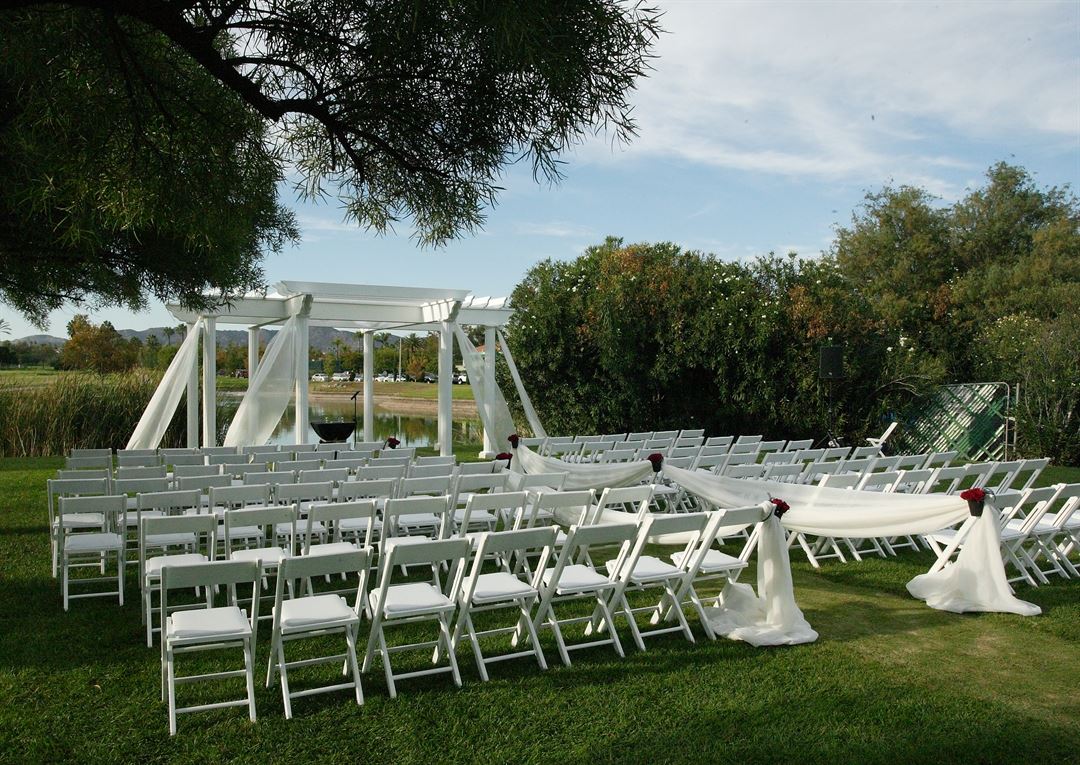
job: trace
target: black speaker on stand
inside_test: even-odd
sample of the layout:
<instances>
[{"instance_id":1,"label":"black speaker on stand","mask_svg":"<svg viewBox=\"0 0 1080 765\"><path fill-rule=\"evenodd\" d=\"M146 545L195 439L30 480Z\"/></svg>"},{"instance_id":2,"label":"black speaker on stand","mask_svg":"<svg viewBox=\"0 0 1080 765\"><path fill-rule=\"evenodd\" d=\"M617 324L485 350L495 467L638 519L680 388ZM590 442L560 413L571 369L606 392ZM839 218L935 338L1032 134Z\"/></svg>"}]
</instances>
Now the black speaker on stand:
<instances>
[{"instance_id":1,"label":"black speaker on stand","mask_svg":"<svg viewBox=\"0 0 1080 765\"><path fill-rule=\"evenodd\" d=\"M833 387L837 381L844 379L843 347L834 345L820 347L819 356L819 379L825 384L826 392L826 403L827 431L825 437L818 442L818 447L835 447L840 446L840 441L834 433L835 426L833 398Z\"/></svg>"}]
</instances>

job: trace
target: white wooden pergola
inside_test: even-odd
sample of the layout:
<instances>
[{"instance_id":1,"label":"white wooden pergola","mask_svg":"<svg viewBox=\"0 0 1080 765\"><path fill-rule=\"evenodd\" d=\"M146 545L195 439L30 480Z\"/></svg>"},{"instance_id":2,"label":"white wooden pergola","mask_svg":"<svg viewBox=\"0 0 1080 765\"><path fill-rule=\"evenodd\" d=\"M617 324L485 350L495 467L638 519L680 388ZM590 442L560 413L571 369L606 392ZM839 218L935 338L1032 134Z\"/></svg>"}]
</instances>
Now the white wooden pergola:
<instances>
[{"instance_id":1,"label":"white wooden pergola","mask_svg":"<svg viewBox=\"0 0 1080 765\"><path fill-rule=\"evenodd\" d=\"M495 392L495 365L496 329L503 326L513 314L505 298L473 297L465 290L291 281L281 281L265 294L248 294L206 313L193 312L176 305L166 306L172 315L190 327L202 317L206 333L203 346L202 425L201 440L204 446L216 446L216 324L242 325L248 329L248 373L251 380L259 366L259 329L281 325L296 316L302 340L295 345L296 379L294 401L298 444L309 440L308 327L322 326L363 333L363 393L364 399L363 440L373 440L374 410L374 333L384 331L431 331L439 333L438 372L438 446L442 455L452 454L453 325L477 325L485 327L485 390ZM198 446L199 381L197 367L193 366L187 382L188 446ZM493 456L495 449L485 429L484 453ZM477 402L484 407L495 406L492 401Z\"/></svg>"}]
</instances>

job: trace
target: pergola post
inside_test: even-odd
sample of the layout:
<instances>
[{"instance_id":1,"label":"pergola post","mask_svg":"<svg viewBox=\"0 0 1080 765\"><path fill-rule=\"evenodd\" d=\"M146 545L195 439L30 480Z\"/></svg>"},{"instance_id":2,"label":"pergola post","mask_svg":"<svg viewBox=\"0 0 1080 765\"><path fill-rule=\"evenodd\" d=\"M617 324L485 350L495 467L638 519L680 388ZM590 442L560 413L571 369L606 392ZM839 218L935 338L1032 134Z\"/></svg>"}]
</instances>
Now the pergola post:
<instances>
[{"instance_id":1,"label":"pergola post","mask_svg":"<svg viewBox=\"0 0 1080 765\"><path fill-rule=\"evenodd\" d=\"M188 448L197 448L199 444L199 379L198 364L196 360L191 366L187 383L186 398L186 418L187 422L186 433L186 444ZM187 330L189 334L195 330L195 322L187 324Z\"/></svg>"},{"instance_id":2,"label":"pergola post","mask_svg":"<svg viewBox=\"0 0 1080 765\"><path fill-rule=\"evenodd\" d=\"M247 372L249 380L253 379L257 370L259 363L259 347L260 327L248 327L248 351Z\"/></svg>"},{"instance_id":3,"label":"pergola post","mask_svg":"<svg viewBox=\"0 0 1080 765\"><path fill-rule=\"evenodd\" d=\"M485 346L484 359L484 383L485 399L483 403L485 410L485 422L492 422L494 414L494 400L496 380L495 375L496 343L496 328L492 326L485 326L484 339ZM483 434L483 449L480 456L491 460L498 453L494 439L494 435L485 428Z\"/></svg>"},{"instance_id":4,"label":"pergola post","mask_svg":"<svg viewBox=\"0 0 1080 765\"><path fill-rule=\"evenodd\" d=\"M309 321L307 315L299 315L297 319L296 364L295 407L296 439L297 445L307 443L309 426L309 378L308 374L309 344Z\"/></svg>"},{"instance_id":5,"label":"pergola post","mask_svg":"<svg viewBox=\"0 0 1080 765\"><path fill-rule=\"evenodd\" d=\"M203 415L202 446L216 446L216 319L212 317L205 317L205 332L203 340L203 399L202 403Z\"/></svg>"},{"instance_id":6,"label":"pergola post","mask_svg":"<svg viewBox=\"0 0 1080 765\"><path fill-rule=\"evenodd\" d=\"M440 324L438 358L438 418L437 422L438 444L441 456L448 456L453 454L452 443L452 385L453 363L453 338L451 322L443 321Z\"/></svg>"},{"instance_id":7,"label":"pergola post","mask_svg":"<svg viewBox=\"0 0 1080 765\"><path fill-rule=\"evenodd\" d=\"M371 330L363 332L363 440L369 442L374 440L374 391L373 387L374 351L374 334Z\"/></svg>"}]
</instances>

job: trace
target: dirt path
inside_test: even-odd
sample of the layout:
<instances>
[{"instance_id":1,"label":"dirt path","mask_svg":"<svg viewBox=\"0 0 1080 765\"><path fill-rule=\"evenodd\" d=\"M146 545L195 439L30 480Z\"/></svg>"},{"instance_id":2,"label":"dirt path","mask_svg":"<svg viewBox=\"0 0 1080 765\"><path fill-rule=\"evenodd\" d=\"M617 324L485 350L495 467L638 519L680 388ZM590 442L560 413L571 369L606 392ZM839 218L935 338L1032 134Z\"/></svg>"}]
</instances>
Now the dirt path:
<instances>
[{"instance_id":1,"label":"dirt path","mask_svg":"<svg viewBox=\"0 0 1080 765\"><path fill-rule=\"evenodd\" d=\"M415 398L411 397L391 396L375 394L374 401L376 406L386 411L402 414L437 415L437 400ZM478 412L474 400L453 400L452 405L452 412L454 417L461 418L478 418ZM347 401L351 400L351 393L317 393L311 392L310 400L326 400ZM357 406L363 408L363 395L357 398Z\"/></svg>"}]
</instances>

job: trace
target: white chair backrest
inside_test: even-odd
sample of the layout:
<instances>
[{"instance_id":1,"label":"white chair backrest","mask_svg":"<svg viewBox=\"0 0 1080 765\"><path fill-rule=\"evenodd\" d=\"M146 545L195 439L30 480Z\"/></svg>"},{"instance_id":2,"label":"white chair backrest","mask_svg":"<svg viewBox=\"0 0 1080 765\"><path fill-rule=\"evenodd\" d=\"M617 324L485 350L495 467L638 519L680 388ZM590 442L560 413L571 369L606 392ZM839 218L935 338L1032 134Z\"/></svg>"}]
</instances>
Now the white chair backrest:
<instances>
[{"instance_id":1,"label":"white chair backrest","mask_svg":"<svg viewBox=\"0 0 1080 765\"><path fill-rule=\"evenodd\" d=\"M568 474L564 472L526 474L510 472L508 476L507 489L511 491L518 491L532 489L545 489L553 491L562 491Z\"/></svg>"},{"instance_id":2,"label":"white chair backrest","mask_svg":"<svg viewBox=\"0 0 1080 765\"><path fill-rule=\"evenodd\" d=\"M708 454L699 454L692 463L693 469L710 470L726 464L728 458L726 453Z\"/></svg>"},{"instance_id":3,"label":"white chair backrest","mask_svg":"<svg viewBox=\"0 0 1080 765\"><path fill-rule=\"evenodd\" d=\"M199 476L222 475L222 469L220 465L209 465L201 464L199 465L174 465L173 474L176 479Z\"/></svg>"},{"instance_id":4,"label":"white chair backrest","mask_svg":"<svg viewBox=\"0 0 1080 765\"><path fill-rule=\"evenodd\" d=\"M851 455L852 458L856 459L877 457L881 456L881 451L880 446L861 446L859 447L855 447Z\"/></svg>"},{"instance_id":5,"label":"white chair backrest","mask_svg":"<svg viewBox=\"0 0 1080 765\"><path fill-rule=\"evenodd\" d=\"M827 462L819 461L808 463L804 466L801 482L809 484L817 483L822 476L837 474L844 471L843 463L839 461Z\"/></svg>"},{"instance_id":6,"label":"white chair backrest","mask_svg":"<svg viewBox=\"0 0 1080 765\"><path fill-rule=\"evenodd\" d=\"M437 476L425 478L407 478L400 481L399 486L399 496L404 497L423 495L431 496L438 495L447 495L451 493L453 480L452 476Z\"/></svg>"},{"instance_id":7,"label":"white chair backrest","mask_svg":"<svg viewBox=\"0 0 1080 765\"><path fill-rule=\"evenodd\" d=\"M283 484L276 487L275 500L278 504L287 504L317 502L330 502L333 498L333 481L321 481L319 482L311 482L291 484Z\"/></svg>"},{"instance_id":8,"label":"white chair backrest","mask_svg":"<svg viewBox=\"0 0 1080 765\"><path fill-rule=\"evenodd\" d=\"M195 476L181 477L176 480L176 488L182 490L197 489L203 492L207 492L213 488L222 488L231 486L232 478L230 475L216 474L218 475Z\"/></svg>"},{"instance_id":9,"label":"white chair backrest","mask_svg":"<svg viewBox=\"0 0 1080 765\"><path fill-rule=\"evenodd\" d=\"M159 452L166 458L168 462L171 462L173 458L180 456L190 456L201 455L201 451L196 447L192 448L170 447L160 448Z\"/></svg>"},{"instance_id":10,"label":"white chair backrest","mask_svg":"<svg viewBox=\"0 0 1080 765\"><path fill-rule=\"evenodd\" d=\"M78 458L89 457L93 458L112 457L112 448L72 448L68 456Z\"/></svg>"},{"instance_id":11,"label":"white chair backrest","mask_svg":"<svg viewBox=\"0 0 1080 765\"><path fill-rule=\"evenodd\" d=\"M111 480L111 470L105 468L91 469L58 469L55 478L60 480L69 479L107 479Z\"/></svg>"},{"instance_id":12,"label":"white chair backrest","mask_svg":"<svg viewBox=\"0 0 1080 765\"><path fill-rule=\"evenodd\" d=\"M831 447L824 450L821 460L825 462L845 459L850 455L851 449L850 447Z\"/></svg>"},{"instance_id":13,"label":"white chair backrest","mask_svg":"<svg viewBox=\"0 0 1080 765\"><path fill-rule=\"evenodd\" d=\"M764 475L766 468L764 465L756 464L751 464L733 465L729 463L723 470L723 475L734 478L760 478Z\"/></svg>"},{"instance_id":14,"label":"white chair backrest","mask_svg":"<svg viewBox=\"0 0 1080 765\"><path fill-rule=\"evenodd\" d=\"M315 443L307 443L303 444L290 444L286 446L283 446L283 451L290 451L296 455L316 452L318 445Z\"/></svg>"},{"instance_id":15,"label":"white chair backrest","mask_svg":"<svg viewBox=\"0 0 1080 765\"><path fill-rule=\"evenodd\" d=\"M279 505L242 508L229 508L224 511L224 535L227 555L231 555L233 535L229 532L234 528L245 527L255 527L261 530L262 539L258 547L275 547L279 546L290 554L296 552L296 544L298 511L296 505ZM281 536L287 538L284 545L279 544ZM282 525L286 528L283 534Z\"/></svg>"},{"instance_id":16,"label":"white chair backrest","mask_svg":"<svg viewBox=\"0 0 1080 765\"><path fill-rule=\"evenodd\" d=\"M729 450L729 455L736 456L753 455L755 458L760 448L761 443L760 440L743 443L737 443L732 445Z\"/></svg>"},{"instance_id":17,"label":"white chair backrest","mask_svg":"<svg viewBox=\"0 0 1080 765\"><path fill-rule=\"evenodd\" d=\"M654 492L654 486L650 485L628 487L608 487L604 489L596 503L595 509L577 523L594 523L601 522L604 510L613 510L632 514L640 519L648 514L650 505Z\"/></svg>"},{"instance_id":18,"label":"white chair backrest","mask_svg":"<svg viewBox=\"0 0 1080 765\"><path fill-rule=\"evenodd\" d=\"M163 458L167 465L171 465L175 467L184 466L205 466L206 462L206 456L199 454L178 454L176 455L163 455Z\"/></svg>"},{"instance_id":19,"label":"white chair backrest","mask_svg":"<svg viewBox=\"0 0 1080 765\"><path fill-rule=\"evenodd\" d=\"M888 493L893 491L901 477L901 473L897 471L885 471L878 473L869 473L864 475L858 486L859 490L879 491Z\"/></svg>"},{"instance_id":20,"label":"white chair backrest","mask_svg":"<svg viewBox=\"0 0 1080 765\"><path fill-rule=\"evenodd\" d=\"M681 438L697 438L704 439L704 428L700 429L683 429L678 436Z\"/></svg>"},{"instance_id":21,"label":"white chair backrest","mask_svg":"<svg viewBox=\"0 0 1080 765\"><path fill-rule=\"evenodd\" d=\"M502 460L487 461L464 463L458 466L458 475L464 475L492 474L494 473L505 472L506 463Z\"/></svg>"},{"instance_id":22,"label":"white chair backrest","mask_svg":"<svg viewBox=\"0 0 1080 765\"><path fill-rule=\"evenodd\" d=\"M700 447L696 446L680 447L674 446L668 450L667 457L674 458L688 457L692 459L696 457L700 451Z\"/></svg>"},{"instance_id":23,"label":"white chair backrest","mask_svg":"<svg viewBox=\"0 0 1080 765\"><path fill-rule=\"evenodd\" d=\"M69 457L65 458L65 467L69 469L78 469L82 468L97 469L103 468L112 470L112 457L108 455L101 456Z\"/></svg>"},{"instance_id":24,"label":"white chair backrest","mask_svg":"<svg viewBox=\"0 0 1080 765\"><path fill-rule=\"evenodd\" d=\"M1016 488L1021 491L1031 487L1045 468L1049 465L1050 460L1047 458L1025 460L1023 466L1020 470L1014 483L1023 482Z\"/></svg>"},{"instance_id":25,"label":"white chair backrest","mask_svg":"<svg viewBox=\"0 0 1080 765\"><path fill-rule=\"evenodd\" d=\"M503 471L502 473L471 475L458 475L453 482L452 496L454 497L454 505L457 506L459 496L464 493L477 493L483 491L490 493L506 491L509 479L509 473Z\"/></svg>"},{"instance_id":26,"label":"white chair backrest","mask_svg":"<svg viewBox=\"0 0 1080 765\"><path fill-rule=\"evenodd\" d=\"M118 451L116 459L116 465L126 467L146 467L163 465L163 457L155 452L148 454L131 454Z\"/></svg>"},{"instance_id":27,"label":"white chair backrest","mask_svg":"<svg viewBox=\"0 0 1080 765\"><path fill-rule=\"evenodd\" d=\"M275 444L266 444L262 445L251 445L241 447L241 453L253 455L256 454L277 454L280 450L280 446Z\"/></svg>"},{"instance_id":28,"label":"white chair backrest","mask_svg":"<svg viewBox=\"0 0 1080 765\"><path fill-rule=\"evenodd\" d=\"M122 479L153 478L161 478L166 476L166 467L162 465L154 466L118 466L116 470L116 479Z\"/></svg>"},{"instance_id":29,"label":"white chair backrest","mask_svg":"<svg viewBox=\"0 0 1080 765\"><path fill-rule=\"evenodd\" d=\"M361 468L356 471L356 475L357 481L382 480L387 479L400 480L404 478L406 469L406 464L392 465L369 464L369 466Z\"/></svg>"},{"instance_id":30,"label":"white chair backrest","mask_svg":"<svg viewBox=\"0 0 1080 765\"><path fill-rule=\"evenodd\" d=\"M626 439L628 441L639 441L643 442L653 437L653 431L647 432L629 432Z\"/></svg>"},{"instance_id":31,"label":"white chair backrest","mask_svg":"<svg viewBox=\"0 0 1080 765\"><path fill-rule=\"evenodd\" d=\"M833 488L854 489L861 482L862 478L861 474L847 473L833 474L825 474L821 476L818 485L824 487Z\"/></svg>"},{"instance_id":32,"label":"white chair backrest","mask_svg":"<svg viewBox=\"0 0 1080 765\"><path fill-rule=\"evenodd\" d=\"M675 430L666 430L662 431L654 431L652 437L654 439L674 439L678 437L679 431Z\"/></svg>"},{"instance_id":33,"label":"white chair backrest","mask_svg":"<svg viewBox=\"0 0 1080 765\"><path fill-rule=\"evenodd\" d=\"M447 456L424 456L416 457L413 464L420 465L447 465L454 466L456 463L456 458L451 455Z\"/></svg>"},{"instance_id":34,"label":"white chair backrest","mask_svg":"<svg viewBox=\"0 0 1080 765\"><path fill-rule=\"evenodd\" d=\"M211 487L209 491L210 505L214 507L244 507L250 505L266 505L270 503L271 488L269 484L259 485Z\"/></svg>"},{"instance_id":35,"label":"white chair backrest","mask_svg":"<svg viewBox=\"0 0 1080 765\"><path fill-rule=\"evenodd\" d=\"M161 492L168 491L171 487L169 479L162 477L157 478L139 478L115 479L112 484L112 489L111 493L121 495L134 495L141 492Z\"/></svg>"},{"instance_id":36,"label":"white chair backrest","mask_svg":"<svg viewBox=\"0 0 1080 765\"><path fill-rule=\"evenodd\" d=\"M860 474L871 470L875 458L858 458L845 460L843 464L843 469L848 472L858 473Z\"/></svg>"},{"instance_id":37,"label":"white chair backrest","mask_svg":"<svg viewBox=\"0 0 1080 765\"><path fill-rule=\"evenodd\" d=\"M387 499L383 511L383 536L396 536L399 524L395 521L403 516L422 516L433 515L439 520L435 532L436 538L443 539L449 536L450 526L449 517L450 501L451 497L447 495L438 496L416 496Z\"/></svg>"},{"instance_id":38,"label":"white chair backrest","mask_svg":"<svg viewBox=\"0 0 1080 765\"><path fill-rule=\"evenodd\" d=\"M778 464L766 466L766 470L764 476L767 480L771 480L789 483L798 482L803 474L804 469L802 464L789 463L787 464Z\"/></svg>"},{"instance_id":39,"label":"white chair backrest","mask_svg":"<svg viewBox=\"0 0 1080 765\"><path fill-rule=\"evenodd\" d=\"M806 449L812 448L813 444L813 439L803 439L801 440L789 440L785 447L785 451L790 452L795 452Z\"/></svg>"},{"instance_id":40,"label":"white chair backrest","mask_svg":"<svg viewBox=\"0 0 1080 765\"><path fill-rule=\"evenodd\" d=\"M340 469L345 469L351 473L355 473L358 469L367 465L369 460L362 458L353 458L341 458L325 462L327 468Z\"/></svg>"},{"instance_id":41,"label":"white chair backrest","mask_svg":"<svg viewBox=\"0 0 1080 765\"><path fill-rule=\"evenodd\" d=\"M817 449L801 449L796 452L794 461L799 463L820 461L825 453L825 448L819 448Z\"/></svg>"},{"instance_id":42,"label":"white chair backrest","mask_svg":"<svg viewBox=\"0 0 1080 765\"><path fill-rule=\"evenodd\" d=\"M924 467L929 455L925 453L921 454L909 455L900 455L894 469L899 470L910 470Z\"/></svg>"},{"instance_id":43,"label":"white chair backrest","mask_svg":"<svg viewBox=\"0 0 1080 765\"><path fill-rule=\"evenodd\" d=\"M773 440L769 441L761 441L758 448L759 453L769 453L782 452L786 444L786 440Z\"/></svg>"},{"instance_id":44,"label":"white chair backrest","mask_svg":"<svg viewBox=\"0 0 1080 765\"><path fill-rule=\"evenodd\" d=\"M64 514L101 514L103 522L104 531L121 532L126 528L126 510L127 504L124 496L62 496L58 498L57 512L59 521L57 530L60 538L58 547L63 550L63 537L72 532L63 521Z\"/></svg>"},{"instance_id":45,"label":"white chair backrest","mask_svg":"<svg viewBox=\"0 0 1080 765\"><path fill-rule=\"evenodd\" d=\"M243 476L243 483L246 485L261 484L269 484L274 487L284 484L291 484L296 482L296 473L292 471L271 471L269 472L245 472Z\"/></svg>"},{"instance_id":46,"label":"white chair backrest","mask_svg":"<svg viewBox=\"0 0 1080 765\"><path fill-rule=\"evenodd\" d=\"M916 494L924 492L926 484L934 477L936 470L927 468L919 468L921 469L903 470L895 486L894 491Z\"/></svg>"},{"instance_id":47,"label":"white chair backrest","mask_svg":"<svg viewBox=\"0 0 1080 765\"><path fill-rule=\"evenodd\" d=\"M232 452L217 454L209 454L207 458L207 463L211 465L229 465L246 464L251 462L251 455L241 454Z\"/></svg>"},{"instance_id":48,"label":"white chair backrest","mask_svg":"<svg viewBox=\"0 0 1080 765\"><path fill-rule=\"evenodd\" d=\"M725 467L737 465L749 465L756 464L758 455L756 451L752 452L740 453L732 453L728 455L725 463ZM751 444L751 446L756 448L757 444Z\"/></svg>"},{"instance_id":49,"label":"white chair backrest","mask_svg":"<svg viewBox=\"0 0 1080 765\"><path fill-rule=\"evenodd\" d=\"M458 533L463 536L467 534L472 517L478 513L491 513L497 516L512 519L517 519L523 515L527 499L527 492L497 492L488 494L472 494L465 504L465 509L457 525Z\"/></svg>"},{"instance_id":50,"label":"white chair backrest","mask_svg":"<svg viewBox=\"0 0 1080 765\"><path fill-rule=\"evenodd\" d=\"M326 468L315 470L302 470L298 472L298 483L323 482L334 482L335 484L342 483L348 480L349 472L347 468Z\"/></svg>"},{"instance_id":51,"label":"white chair backrest","mask_svg":"<svg viewBox=\"0 0 1080 765\"><path fill-rule=\"evenodd\" d=\"M730 447L734 440L734 436L713 436L706 439L704 446L707 448L711 447L724 448L725 450Z\"/></svg>"},{"instance_id":52,"label":"white chair backrest","mask_svg":"<svg viewBox=\"0 0 1080 765\"><path fill-rule=\"evenodd\" d=\"M382 499L396 496L398 479L387 478L385 479L376 479L348 482L340 486L338 492L338 499L343 502L364 499Z\"/></svg>"},{"instance_id":53,"label":"white chair backrest","mask_svg":"<svg viewBox=\"0 0 1080 765\"><path fill-rule=\"evenodd\" d=\"M631 449L619 448L617 449L610 449L603 452L599 455L598 462L605 464L628 462L633 461L637 459L638 449Z\"/></svg>"},{"instance_id":54,"label":"white chair backrest","mask_svg":"<svg viewBox=\"0 0 1080 765\"><path fill-rule=\"evenodd\" d=\"M407 477L412 478L440 477L445 476L452 476L455 472L455 466L452 464L442 464L418 465L414 463L408 466Z\"/></svg>"},{"instance_id":55,"label":"white chair backrest","mask_svg":"<svg viewBox=\"0 0 1080 765\"><path fill-rule=\"evenodd\" d=\"M886 471L893 471L899 461L899 456L884 456L875 458L870 469L875 472Z\"/></svg>"},{"instance_id":56,"label":"white chair backrest","mask_svg":"<svg viewBox=\"0 0 1080 765\"><path fill-rule=\"evenodd\" d=\"M365 520L363 537L360 543L360 547L370 547L377 518L377 508L374 499L313 504L308 507L304 539L304 555L308 554L312 545L316 523L321 523L330 533L332 542L342 542L341 522L347 520Z\"/></svg>"},{"instance_id":57,"label":"white chair backrest","mask_svg":"<svg viewBox=\"0 0 1080 765\"><path fill-rule=\"evenodd\" d=\"M773 453L765 454L761 464L768 466L773 465L792 464L795 458L795 452L777 452Z\"/></svg>"},{"instance_id":58,"label":"white chair backrest","mask_svg":"<svg viewBox=\"0 0 1080 765\"><path fill-rule=\"evenodd\" d=\"M202 491L197 490L176 490L160 492L142 493L138 495L136 505L139 510L156 510L168 514L193 509L198 509L201 504Z\"/></svg>"},{"instance_id":59,"label":"white chair backrest","mask_svg":"<svg viewBox=\"0 0 1080 765\"><path fill-rule=\"evenodd\" d=\"M994 493L1001 493L1010 488L1023 466L1023 460L995 462L993 467L981 480L980 486Z\"/></svg>"},{"instance_id":60,"label":"white chair backrest","mask_svg":"<svg viewBox=\"0 0 1080 765\"><path fill-rule=\"evenodd\" d=\"M412 463L412 457L394 454L388 455L381 454L369 461L369 466L398 466L406 469Z\"/></svg>"},{"instance_id":61,"label":"white chair backrest","mask_svg":"<svg viewBox=\"0 0 1080 765\"><path fill-rule=\"evenodd\" d=\"M759 443L763 440L761 435L741 435L735 440L735 445L742 445L755 443Z\"/></svg>"}]
</instances>

